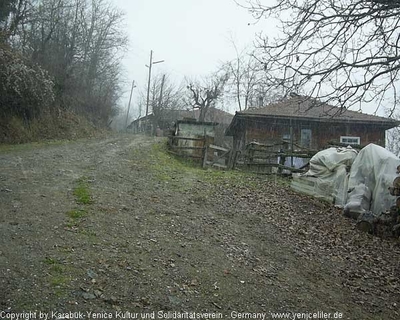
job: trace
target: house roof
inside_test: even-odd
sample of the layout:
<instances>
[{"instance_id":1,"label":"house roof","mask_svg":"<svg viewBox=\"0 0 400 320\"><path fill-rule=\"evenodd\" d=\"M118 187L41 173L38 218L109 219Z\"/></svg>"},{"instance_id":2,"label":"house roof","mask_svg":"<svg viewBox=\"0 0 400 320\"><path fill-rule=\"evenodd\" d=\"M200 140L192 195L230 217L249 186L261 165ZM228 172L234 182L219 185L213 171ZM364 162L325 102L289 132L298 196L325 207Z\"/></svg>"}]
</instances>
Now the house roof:
<instances>
[{"instance_id":1,"label":"house roof","mask_svg":"<svg viewBox=\"0 0 400 320\"><path fill-rule=\"evenodd\" d=\"M197 109L193 110L184 110L168 109L164 109L161 116L164 121L171 122L176 122L177 120L190 119L192 118L198 120L201 111ZM233 119L234 115L222 110L212 107L206 112L205 122L217 122L217 123L229 125ZM145 116L131 122L131 123L128 127L132 127L134 123L145 120L147 116ZM150 113L147 117L150 118L154 116Z\"/></svg>"},{"instance_id":2,"label":"house roof","mask_svg":"<svg viewBox=\"0 0 400 320\"><path fill-rule=\"evenodd\" d=\"M221 124L225 124L229 125L231 122L234 116L234 115L225 111L215 108L210 108L209 112L210 118L208 119L206 113L206 119L204 120L208 121L217 122Z\"/></svg>"},{"instance_id":3,"label":"house roof","mask_svg":"<svg viewBox=\"0 0 400 320\"><path fill-rule=\"evenodd\" d=\"M400 122L393 119L377 116L349 110L329 105L313 98L298 95L294 95L286 99L268 105L262 108L251 109L241 112L237 112L233 120L226 133L228 135L232 135L232 130L238 123L239 119L250 118L256 117L269 119L270 118L291 119L307 121L329 122L344 123L356 123L373 124L381 126L387 129L400 125Z\"/></svg>"},{"instance_id":4,"label":"house roof","mask_svg":"<svg viewBox=\"0 0 400 320\"><path fill-rule=\"evenodd\" d=\"M230 124L234 116L234 115L220 109L214 108L215 107L210 107L205 117L205 122L216 122L224 124ZM200 110L198 109L194 109L196 110L180 110L178 114L179 115L178 120L185 118L190 118L199 119L200 114Z\"/></svg>"},{"instance_id":5,"label":"house roof","mask_svg":"<svg viewBox=\"0 0 400 320\"><path fill-rule=\"evenodd\" d=\"M188 124L196 126L216 126L220 123L214 122L206 122L208 121L201 122L194 120L187 119L189 120L184 119L182 120L178 120L176 121L176 125L183 124Z\"/></svg>"}]
</instances>

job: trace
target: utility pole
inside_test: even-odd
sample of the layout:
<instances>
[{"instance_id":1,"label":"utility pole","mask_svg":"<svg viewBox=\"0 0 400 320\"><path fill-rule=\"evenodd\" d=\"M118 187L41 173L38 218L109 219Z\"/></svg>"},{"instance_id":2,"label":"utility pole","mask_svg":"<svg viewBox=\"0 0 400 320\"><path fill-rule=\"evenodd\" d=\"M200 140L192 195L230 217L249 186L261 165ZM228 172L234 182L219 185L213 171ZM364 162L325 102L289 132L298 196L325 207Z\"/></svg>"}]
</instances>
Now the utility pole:
<instances>
[{"instance_id":1,"label":"utility pole","mask_svg":"<svg viewBox=\"0 0 400 320\"><path fill-rule=\"evenodd\" d=\"M156 107L157 112L154 112L155 110L153 110L153 127L152 134L156 136L157 132L158 123L162 116L161 108L162 104L163 91L165 80L165 73L162 78L161 86L160 89L160 93L158 101L157 108Z\"/></svg>"},{"instance_id":2,"label":"utility pole","mask_svg":"<svg viewBox=\"0 0 400 320\"><path fill-rule=\"evenodd\" d=\"M164 85L165 81L165 79L166 75L164 73L163 75L161 84L160 93L158 105L158 108L161 109L162 100L163 90Z\"/></svg>"},{"instance_id":3,"label":"utility pole","mask_svg":"<svg viewBox=\"0 0 400 320\"><path fill-rule=\"evenodd\" d=\"M127 126L128 120L130 109L131 102L133 90L136 86L135 85L135 80L133 80L131 89L129 101L128 106L127 114L126 116L125 131L127 131Z\"/></svg>"},{"instance_id":4,"label":"utility pole","mask_svg":"<svg viewBox=\"0 0 400 320\"><path fill-rule=\"evenodd\" d=\"M153 52L151 49L150 54L150 60L149 65L147 65L145 66L149 68L148 83L147 91L146 108L146 120L148 115L149 109L149 97L150 93L151 75L152 65L155 64L164 62L164 60L161 60L153 62Z\"/></svg>"}]
</instances>

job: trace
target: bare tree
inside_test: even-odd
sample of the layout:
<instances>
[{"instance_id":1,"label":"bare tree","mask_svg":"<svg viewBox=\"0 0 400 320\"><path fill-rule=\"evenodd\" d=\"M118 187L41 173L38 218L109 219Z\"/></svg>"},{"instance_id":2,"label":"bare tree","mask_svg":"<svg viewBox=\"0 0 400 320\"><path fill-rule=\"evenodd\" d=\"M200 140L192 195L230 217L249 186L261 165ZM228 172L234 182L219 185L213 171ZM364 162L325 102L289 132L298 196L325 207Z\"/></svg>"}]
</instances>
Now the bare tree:
<instances>
[{"instance_id":1,"label":"bare tree","mask_svg":"<svg viewBox=\"0 0 400 320\"><path fill-rule=\"evenodd\" d=\"M268 5L254 0L250 0L250 5L246 5L257 20L266 17L277 19L280 23L280 36L272 38L262 35L258 38L257 47L262 50L259 58L263 63L271 85L285 89L286 93L301 89L309 95L317 96L332 104L347 108L365 102L375 102L378 108L391 97L392 113L399 102L396 92L396 83L399 79L400 61L400 0L345 0L341 1L321 0L278 0L275 5Z\"/></svg>"},{"instance_id":2,"label":"bare tree","mask_svg":"<svg viewBox=\"0 0 400 320\"><path fill-rule=\"evenodd\" d=\"M155 133L156 128L168 126L168 124L176 120L175 115L176 117L176 110L182 110L185 106L183 98L183 94L184 90L180 84L180 86L171 81L170 77L167 73L163 75L159 75L153 76L150 85L149 100L150 112L152 116L152 123L153 133ZM139 99L137 103L138 107L143 109L146 104L146 96L147 86L139 92ZM139 110L139 118L142 114Z\"/></svg>"},{"instance_id":3,"label":"bare tree","mask_svg":"<svg viewBox=\"0 0 400 320\"><path fill-rule=\"evenodd\" d=\"M10 37L10 42L14 48L20 51L29 59L45 68L54 79L55 85L56 102L59 106L77 111L85 114L94 122L105 125L116 110L117 101L120 94L119 84L121 55L127 43L127 37L122 31L123 13L111 6L107 0L15 0L16 3L29 3L29 9L23 21L19 24L14 36Z\"/></svg>"},{"instance_id":4,"label":"bare tree","mask_svg":"<svg viewBox=\"0 0 400 320\"><path fill-rule=\"evenodd\" d=\"M165 74L154 77L153 82L153 88L151 91L151 105L153 117L153 135L157 127L162 127L169 126L165 123L171 123L172 121L176 121L176 118L172 119L170 118L174 116L176 110L180 110L183 109L183 96L182 94L183 90L181 86L176 86L170 79L168 75Z\"/></svg>"},{"instance_id":5,"label":"bare tree","mask_svg":"<svg viewBox=\"0 0 400 320\"><path fill-rule=\"evenodd\" d=\"M244 50L239 53L237 46L233 43L234 48L236 52L236 59L228 62L224 66L229 74L228 84L236 101L239 111L245 110L252 106L252 102L256 99L256 91L259 78L261 74L260 73L263 69L261 64L254 57L252 53L246 54Z\"/></svg>"},{"instance_id":6,"label":"bare tree","mask_svg":"<svg viewBox=\"0 0 400 320\"><path fill-rule=\"evenodd\" d=\"M236 54L236 59L223 64L222 69L226 71L229 76L227 83L227 89L236 101L239 111L243 111L252 108L262 107L266 104L275 101L281 97L276 88L271 87L264 71L263 65L254 54L254 50L247 52L243 49L240 53L234 43L233 44Z\"/></svg>"},{"instance_id":7,"label":"bare tree","mask_svg":"<svg viewBox=\"0 0 400 320\"><path fill-rule=\"evenodd\" d=\"M217 101L223 97L224 87L228 80L229 76L226 72L222 72L222 74L217 73L211 76L200 81L189 81L187 88L189 91L189 103L193 109L200 109L199 121L204 121L207 113L210 107L214 106Z\"/></svg>"},{"instance_id":8,"label":"bare tree","mask_svg":"<svg viewBox=\"0 0 400 320\"><path fill-rule=\"evenodd\" d=\"M31 4L29 0L0 0L0 42L7 40L16 33L17 29L27 16Z\"/></svg>"}]
</instances>

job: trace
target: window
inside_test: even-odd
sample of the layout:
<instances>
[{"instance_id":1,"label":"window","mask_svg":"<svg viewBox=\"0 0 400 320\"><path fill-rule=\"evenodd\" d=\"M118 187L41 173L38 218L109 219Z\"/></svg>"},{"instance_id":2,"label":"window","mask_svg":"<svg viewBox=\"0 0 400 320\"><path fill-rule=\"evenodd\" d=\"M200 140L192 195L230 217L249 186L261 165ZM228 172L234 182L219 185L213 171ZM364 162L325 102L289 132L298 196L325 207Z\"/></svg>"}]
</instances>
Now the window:
<instances>
[{"instance_id":1,"label":"window","mask_svg":"<svg viewBox=\"0 0 400 320\"><path fill-rule=\"evenodd\" d=\"M301 136L300 138L301 142L301 146L305 148L311 148L311 129L301 129Z\"/></svg>"},{"instance_id":2,"label":"window","mask_svg":"<svg viewBox=\"0 0 400 320\"><path fill-rule=\"evenodd\" d=\"M352 145L360 145L360 137L345 136L341 136L340 138L340 142L345 144Z\"/></svg>"}]
</instances>

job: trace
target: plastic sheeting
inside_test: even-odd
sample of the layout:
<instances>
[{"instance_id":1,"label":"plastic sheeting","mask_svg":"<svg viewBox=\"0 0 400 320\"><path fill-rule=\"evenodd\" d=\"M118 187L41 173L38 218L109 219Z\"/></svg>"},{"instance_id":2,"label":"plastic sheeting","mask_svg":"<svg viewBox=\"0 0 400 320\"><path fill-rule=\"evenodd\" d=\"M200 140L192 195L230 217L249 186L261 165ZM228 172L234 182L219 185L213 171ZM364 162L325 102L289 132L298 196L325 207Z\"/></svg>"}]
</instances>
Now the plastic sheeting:
<instances>
[{"instance_id":1,"label":"plastic sheeting","mask_svg":"<svg viewBox=\"0 0 400 320\"><path fill-rule=\"evenodd\" d=\"M361 150L352 165L349 178L348 189L353 192L355 190L360 193L358 199L367 198L372 194L369 210L375 214L379 214L386 211L395 204L396 197L390 195L388 189L392 184L396 176L396 168L400 163L400 159L384 148L374 144L369 144ZM355 210L349 207L354 207L354 200L350 196L346 204L350 210ZM368 210L363 202L359 211L363 211ZM361 194L362 190L366 191Z\"/></svg>"},{"instance_id":2,"label":"plastic sheeting","mask_svg":"<svg viewBox=\"0 0 400 320\"><path fill-rule=\"evenodd\" d=\"M344 208L345 211L349 211L357 213L363 213L367 211L369 211L371 203L372 194L368 187L365 184L361 183L360 184L350 190L347 199L346 204Z\"/></svg>"},{"instance_id":3,"label":"plastic sheeting","mask_svg":"<svg viewBox=\"0 0 400 320\"><path fill-rule=\"evenodd\" d=\"M314 192L316 197L321 196L325 198L333 198L336 205L341 206L345 205L347 198L348 170L357 156L357 151L350 147L344 148L335 148L333 147L319 152L310 159L310 167L308 172L303 175L305 177L314 177Z\"/></svg>"}]
</instances>

